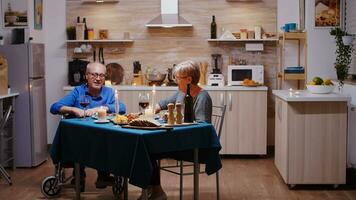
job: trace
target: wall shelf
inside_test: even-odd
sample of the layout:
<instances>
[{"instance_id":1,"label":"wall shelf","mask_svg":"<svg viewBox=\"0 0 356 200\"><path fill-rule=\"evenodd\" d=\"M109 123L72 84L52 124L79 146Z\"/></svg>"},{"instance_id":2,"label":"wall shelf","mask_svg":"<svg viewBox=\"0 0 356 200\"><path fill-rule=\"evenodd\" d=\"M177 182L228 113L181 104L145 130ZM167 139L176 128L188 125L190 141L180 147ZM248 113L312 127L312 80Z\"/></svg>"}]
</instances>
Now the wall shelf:
<instances>
[{"instance_id":1,"label":"wall shelf","mask_svg":"<svg viewBox=\"0 0 356 200\"><path fill-rule=\"evenodd\" d=\"M269 38L265 39L207 39L208 42L276 42L279 40L276 38Z\"/></svg>"},{"instance_id":2,"label":"wall shelf","mask_svg":"<svg viewBox=\"0 0 356 200\"><path fill-rule=\"evenodd\" d=\"M283 83L283 81L293 80L294 81L298 81L298 89L303 89L306 83L307 77L306 71L307 73L307 33L305 32L284 32L278 34L279 36L280 52L279 69L278 78L282 78L282 82L278 81L277 86L279 89ZM298 60L297 66L303 66L304 68L304 73L284 73L284 68L286 67L285 56L285 50L286 42L288 41L297 41L298 45L297 50L297 62ZM303 41L303 46L302 44Z\"/></svg>"},{"instance_id":3,"label":"wall shelf","mask_svg":"<svg viewBox=\"0 0 356 200\"><path fill-rule=\"evenodd\" d=\"M282 39L284 38L286 40L297 40L306 39L307 37L307 36L306 32L281 32L283 33L279 33L279 38Z\"/></svg>"},{"instance_id":4,"label":"wall shelf","mask_svg":"<svg viewBox=\"0 0 356 200\"><path fill-rule=\"evenodd\" d=\"M125 40L121 39L123 40L67 40L68 45L69 44L74 43L86 43L93 44L98 43L96 44L107 43L132 43L135 41L133 40Z\"/></svg>"},{"instance_id":5,"label":"wall shelf","mask_svg":"<svg viewBox=\"0 0 356 200\"><path fill-rule=\"evenodd\" d=\"M285 80L305 80L306 78L306 74L304 73L294 73L296 74L290 73L279 73L278 76L279 77L283 78Z\"/></svg>"}]
</instances>

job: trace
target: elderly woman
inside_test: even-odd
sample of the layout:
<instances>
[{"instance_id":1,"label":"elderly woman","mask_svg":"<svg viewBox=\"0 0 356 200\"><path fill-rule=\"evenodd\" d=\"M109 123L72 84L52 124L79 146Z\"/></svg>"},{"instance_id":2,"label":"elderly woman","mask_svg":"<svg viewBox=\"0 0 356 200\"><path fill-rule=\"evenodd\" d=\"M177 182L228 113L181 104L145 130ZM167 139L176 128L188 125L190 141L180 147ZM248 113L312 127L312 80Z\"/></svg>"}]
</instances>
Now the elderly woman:
<instances>
[{"instance_id":1,"label":"elderly woman","mask_svg":"<svg viewBox=\"0 0 356 200\"><path fill-rule=\"evenodd\" d=\"M202 88L197 85L199 81L200 76L200 72L199 67L195 62L191 61L186 61L181 63L176 66L173 73L175 75L179 90L172 96L160 101L155 108L155 112L158 113L159 111L167 109L167 105L170 103L178 103L184 104L184 98L186 94L187 90L187 85L190 84L190 93L193 98L193 103L194 119L201 121L211 122L212 108L212 101L207 91L203 90ZM153 166L153 174L151 184L147 190L148 194L148 199L159 200L163 200L167 199L167 196L163 190L160 184L160 180L159 169L157 164L156 159L159 159L163 156L157 155L151 157L151 161ZM139 199L144 199L143 193Z\"/></svg>"},{"instance_id":2,"label":"elderly woman","mask_svg":"<svg viewBox=\"0 0 356 200\"><path fill-rule=\"evenodd\" d=\"M166 110L169 103L180 103L184 104L184 97L187 91L187 85L190 84L190 93L193 98L193 108L195 120L205 121L207 122L211 122L212 106L212 101L207 91L203 90L202 88L197 85L199 81L200 77L200 73L199 66L195 62L191 61L186 61L177 65L174 70L174 74L177 82L179 91L178 91L172 96L164 100L162 100L157 104L155 110L157 114L161 110Z\"/></svg>"}]
</instances>

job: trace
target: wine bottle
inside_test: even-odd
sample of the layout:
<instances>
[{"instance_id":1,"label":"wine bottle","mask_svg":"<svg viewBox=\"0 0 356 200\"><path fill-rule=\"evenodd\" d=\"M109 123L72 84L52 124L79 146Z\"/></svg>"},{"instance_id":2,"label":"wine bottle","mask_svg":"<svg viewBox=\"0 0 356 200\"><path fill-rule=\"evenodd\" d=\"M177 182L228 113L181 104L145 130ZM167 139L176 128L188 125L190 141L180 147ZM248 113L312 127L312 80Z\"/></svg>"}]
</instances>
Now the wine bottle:
<instances>
[{"instance_id":1,"label":"wine bottle","mask_svg":"<svg viewBox=\"0 0 356 200\"><path fill-rule=\"evenodd\" d=\"M77 23L80 23L80 16L77 16Z\"/></svg>"},{"instance_id":2,"label":"wine bottle","mask_svg":"<svg viewBox=\"0 0 356 200\"><path fill-rule=\"evenodd\" d=\"M215 21L215 17L213 14L212 18L211 27L211 39L216 39L217 37L217 26Z\"/></svg>"},{"instance_id":3,"label":"wine bottle","mask_svg":"<svg viewBox=\"0 0 356 200\"><path fill-rule=\"evenodd\" d=\"M187 90L186 94L184 98L184 122L192 122L194 121L193 104L193 99L191 95L190 94L190 84L187 84Z\"/></svg>"},{"instance_id":4,"label":"wine bottle","mask_svg":"<svg viewBox=\"0 0 356 200\"><path fill-rule=\"evenodd\" d=\"M86 22L86 18L83 18L84 28L84 39L87 40L88 40L88 30Z\"/></svg>"}]
</instances>

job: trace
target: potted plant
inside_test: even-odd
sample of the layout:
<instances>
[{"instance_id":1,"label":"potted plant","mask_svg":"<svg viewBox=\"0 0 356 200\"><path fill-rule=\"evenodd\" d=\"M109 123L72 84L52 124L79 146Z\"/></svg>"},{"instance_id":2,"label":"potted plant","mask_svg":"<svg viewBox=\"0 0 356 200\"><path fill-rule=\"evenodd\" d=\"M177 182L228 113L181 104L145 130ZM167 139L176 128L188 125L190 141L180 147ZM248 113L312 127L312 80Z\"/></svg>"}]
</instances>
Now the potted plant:
<instances>
[{"instance_id":1,"label":"potted plant","mask_svg":"<svg viewBox=\"0 0 356 200\"><path fill-rule=\"evenodd\" d=\"M69 40L75 40L76 38L76 30L75 26L69 26L66 28L67 38Z\"/></svg>"},{"instance_id":2,"label":"potted plant","mask_svg":"<svg viewBox=\"0 0 356 200\"><path fill-rule=\"evenodd\" d=\"M346 35L342 36L342 40L344 45L352 45L353 39L354 39L354 35L352 34L347 34L346 32Z\"/></svg>"},{"instance_id":3,"label":"potted plant","mask_svg":"<svg viewBox=\"0 0 356 200\"><path fill-rule=\"evenodd\" d=\"M337 77L339 81L339 89L341 89L343 85L344 80L347 79L348 75L348 71L351 63L351 57L353 50L353 49L352 45L344 45L342 37L345 36L349 36L351 35L346 32L338 27L336 28L331 29L330 34L334 36L336 41L336 60L334 64L335 70L336 68Z\"/></svg>"}]
</instances>

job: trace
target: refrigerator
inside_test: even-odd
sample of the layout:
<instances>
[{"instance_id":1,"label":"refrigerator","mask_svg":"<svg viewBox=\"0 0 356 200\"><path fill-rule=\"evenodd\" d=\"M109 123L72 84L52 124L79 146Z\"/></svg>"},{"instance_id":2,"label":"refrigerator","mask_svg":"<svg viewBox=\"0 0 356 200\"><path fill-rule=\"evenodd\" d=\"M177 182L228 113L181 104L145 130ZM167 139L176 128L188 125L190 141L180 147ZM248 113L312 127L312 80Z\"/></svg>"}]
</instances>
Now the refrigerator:
<instances>
[{"instance_id":1,"label":"refrigerator","mask_svg":"<svg viewBox=\"0 0 356 200\"><path fill-rule=\"evenodd\" d=\"M15 162L15 167L30 167L37 166L47 159L47 137L46 114L45 72L44 53L44 44L34 43L24 43L26 44L6 45L0 46L0 53L6 57L8 65L8 79L11 92L18 92L19 94L15 101L14 126L15 146L14 150Z\"/></svg>"}]
</instances>

